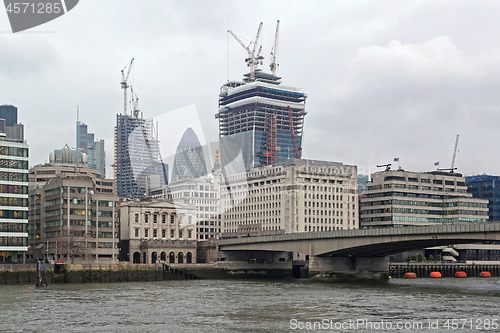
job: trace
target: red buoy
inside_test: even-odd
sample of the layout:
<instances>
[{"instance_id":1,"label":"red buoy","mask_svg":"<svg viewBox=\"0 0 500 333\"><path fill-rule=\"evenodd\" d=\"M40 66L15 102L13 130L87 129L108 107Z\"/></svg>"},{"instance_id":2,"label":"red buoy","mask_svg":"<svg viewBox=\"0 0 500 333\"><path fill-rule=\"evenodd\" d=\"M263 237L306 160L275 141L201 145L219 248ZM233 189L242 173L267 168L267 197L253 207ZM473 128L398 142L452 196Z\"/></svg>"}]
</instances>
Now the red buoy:
<instances>
[{"instance_id":1,"label":"red buoy","mask_svg":"<svg viewBox=\"0 0 500 333\"><path fill-rule=\"evenodd\" d=\"M491 273L489 272L484 271L486 272L481 272L480 275L481 278L489 278L491 277Z\"/></svg>"},{"instance_id":2,"label":"red buoy","mask_svg":"<svg viewBox=\"0 0 500 333\"><path fill-rule=\"evenodd\" d=\"M467 276L466 272L460 271L459 271L455 273L455 277L458 278L466 278Z\"/></svg>"},{"instance_id":3,"label":"red buoy","mask_svg":"<svg viewBox=\"0 0 500 333\"><path fill-rule=\"evenodd\" d=\"M430 275L431 278L441 278L441 276L442 276L440 272L431 272Z\"/></svg>"},{"instance_id":4,"label":"red buoy","mask_svg":"<svg viewBox=\"0 0 500 333\"><path fill-rule=\"evenodd\" d=\"M409 273L405 273L404 277L407 279L413 279L417 278L417 275L416 274L412 272L407 272Z\"/></svg>"}]
</instances>

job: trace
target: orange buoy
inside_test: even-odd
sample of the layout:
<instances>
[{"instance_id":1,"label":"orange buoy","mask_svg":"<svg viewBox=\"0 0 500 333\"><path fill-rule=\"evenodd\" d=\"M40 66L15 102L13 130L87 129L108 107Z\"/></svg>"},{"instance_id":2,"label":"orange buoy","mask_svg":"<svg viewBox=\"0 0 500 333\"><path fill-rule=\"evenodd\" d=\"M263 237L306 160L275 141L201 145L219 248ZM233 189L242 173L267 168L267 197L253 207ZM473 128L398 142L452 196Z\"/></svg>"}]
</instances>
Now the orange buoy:
<instances>
[{"instance_id":1,"label":"orange buoy","mask_svg":"<svg viewBox=\"0 0 500 333\"><path fill-rule=\"evenodd\" d=\"M491 277L491 273L489 272L484 271L486 272L481 272L480 275L481 278L489 278Z\"/></svg>"},{"instance_id":2,"label":"orange buoy","mask_svg":"<svg viewBox=\"0 0 500 333\"><path fill-rule=\"evenodd\" d=\"M406 278L404 279L413 279L417 278L416 274L412 272L407 272L409 273L405 273L404 277Z\"/></svg>"},{"instance_id":3,"label":"orange buoy","mask_svg":"<svg viewBox=\"0 0 500 333\"><path fill-rule=\"evenodd\" d=\"M466 278L467 276L466 272L460 271L459 271L455 273L455 277L458 278Z\"/></svg>"},{"instance_id":4,"label":"orange buoy","mask_svg":"<svg viewBox=\"0 0 500 333\"><path fill-rule=\"evenodd\" d=\"M431 278L441 278L441 276L442 276L440 272L431 272L430 275Z\"/></svg>"}]
</instances>

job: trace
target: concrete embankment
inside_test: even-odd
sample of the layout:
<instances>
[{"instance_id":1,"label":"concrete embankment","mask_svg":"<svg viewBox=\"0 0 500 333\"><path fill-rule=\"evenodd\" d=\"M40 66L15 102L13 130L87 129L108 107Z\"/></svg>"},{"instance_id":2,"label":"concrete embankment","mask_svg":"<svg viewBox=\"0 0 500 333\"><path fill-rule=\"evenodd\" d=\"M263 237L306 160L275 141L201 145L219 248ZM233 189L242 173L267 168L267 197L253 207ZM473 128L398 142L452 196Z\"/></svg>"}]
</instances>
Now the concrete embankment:
<instances>
[{"instance_id":1,"label":"concrete embankment","mask_svg":"<svg viewBox=\"0 0 500 333\"><path fill-rule=\"evenodd\" d=\"M70 264L54 266L50 264L46 265L47 283L82 283L105 282L152 281L187 279L247 279L251 278L266 279L287 279L295 277L307 277L307 272L302 265L296 267L290 262L265 263L245 262L237 262L233 261L204 264L133 264L126 263L114 264ZM0 265L0 284L35 284L37 276L35 264L15 264L9 265Z\"/></svg>"},{"instance_id":2,"label":"concrete embankment","mask_svg":"<svg viewBox=\"0 0 500 333\"><path fill-rule=\"evenodd\" d=\"M80 283L103 282L153 281L188 279L193 279L198 278L191 274L180 269L173 268L159 264L106 264L101 265L97 264L71 264L56 266L47 263L46 270L47 283ZM36 268L36 264L18 265L15 264L11 265L0 265L0 284L35 284L37 276Z\"/></svg>"}]
</instances>

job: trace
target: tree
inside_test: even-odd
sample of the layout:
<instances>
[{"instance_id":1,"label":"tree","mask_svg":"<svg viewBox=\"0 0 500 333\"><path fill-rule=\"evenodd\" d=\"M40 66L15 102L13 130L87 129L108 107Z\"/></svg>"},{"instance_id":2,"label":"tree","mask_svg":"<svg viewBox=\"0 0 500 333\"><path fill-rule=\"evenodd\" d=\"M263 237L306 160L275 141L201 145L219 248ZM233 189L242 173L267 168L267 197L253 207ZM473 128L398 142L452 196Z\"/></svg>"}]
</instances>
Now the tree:
<instances>
[{"instance_id":1,"label":"tree","mask_svg":"<svg viewBox=\"0 0 500 333\"><path fill-rule=\"evenodd\" d=\"M70 259L72 264L74 263L74 259L78 257L86 258L87 254L89 253L88 242L88 237L82 236L84 237L78 237L70 233L70 235L66 236L63 241L60 242L59 248L62 254L66 255L68 259Z\"/></svg>"}]
</instances>

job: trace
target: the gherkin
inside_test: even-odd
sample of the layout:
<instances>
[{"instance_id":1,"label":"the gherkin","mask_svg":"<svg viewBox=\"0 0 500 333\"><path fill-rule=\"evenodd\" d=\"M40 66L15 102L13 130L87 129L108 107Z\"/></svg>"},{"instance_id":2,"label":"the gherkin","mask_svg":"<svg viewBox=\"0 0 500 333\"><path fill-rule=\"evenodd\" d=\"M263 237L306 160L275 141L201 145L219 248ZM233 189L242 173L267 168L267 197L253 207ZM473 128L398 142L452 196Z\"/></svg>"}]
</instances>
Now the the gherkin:
<instances>
[{"instance_id":1,"label":"the gherkin","mask_svg":"<svg viewBox=\"0 0 500 333\"><path fill-rule=\"evenodd\" d=\"M202 147L193 129L189 127L184 133L180 141L175 154L172 175L172 182L196 178L207 175L207 169Z\"/></svg>"}]
</instances>

